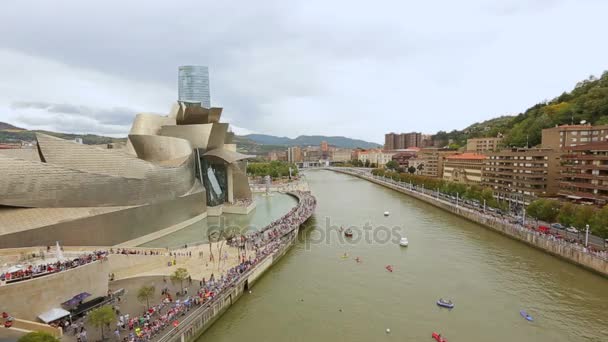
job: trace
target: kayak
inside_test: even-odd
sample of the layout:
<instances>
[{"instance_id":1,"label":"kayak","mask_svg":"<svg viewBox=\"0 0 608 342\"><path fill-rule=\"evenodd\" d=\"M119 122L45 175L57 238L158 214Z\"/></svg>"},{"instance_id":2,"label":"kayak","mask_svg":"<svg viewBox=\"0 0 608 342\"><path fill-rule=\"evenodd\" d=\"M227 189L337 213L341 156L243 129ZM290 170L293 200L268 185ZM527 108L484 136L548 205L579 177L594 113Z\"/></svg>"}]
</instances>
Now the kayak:
<instances>
[{"instance_id":1,"label":"kayak","mask_svg":"<svg viewBox=\"0 0 608 342\"><path fill-rule=\"evenodd\" d=\"M533 319L525 310L521 310L520 313L520 315L528 321L533 321Z\"/></svg>"},{"instance_id":2,"label":"kayak","mask_svg":"<svg viewBox=\"0 0 608 342\"><path fill-rule=\"evenodd\" d=\"M393 272L393 267L391 265L387 265L385 268L390 272Z\"/></svg>"},{"instance_id":3,"label":"kayak","mask_svg":"<svg viewBox=\"0 0 608 342\"><path fill-rule=\"evenodd\" d=\"M447 342L447 339L443 338L440 333L433 332L432 335L432 339L433 337L436 341L441 342Z\"/></svg>"},{"instance_id":4,"label":"kayak","mask_svg":"<svg viewBox=\"0 0 608 342\"><path fill-rule=\"evenodd\" d=\"M442 298L435 303L439 306L451 309L454 308L455 305L454 304L451 300L445 300Z\"/></svg>"}]
</instances>

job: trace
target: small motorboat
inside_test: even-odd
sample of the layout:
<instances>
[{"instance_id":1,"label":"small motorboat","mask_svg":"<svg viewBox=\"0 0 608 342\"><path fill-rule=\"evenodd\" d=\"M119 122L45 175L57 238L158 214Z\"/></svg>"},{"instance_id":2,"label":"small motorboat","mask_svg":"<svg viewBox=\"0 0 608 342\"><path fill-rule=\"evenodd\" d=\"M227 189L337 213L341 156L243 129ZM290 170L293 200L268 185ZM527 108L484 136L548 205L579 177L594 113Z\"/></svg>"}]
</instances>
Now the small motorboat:
<instances>
[{"instance_id":1,"label":"small motorboat","mask_svg":"<svg viewBox=\"0 0 608 342\"><path fill-rule=\"evenodd\" d=\"M387 265L385 268L388 270L386 271L393 272L393 267L391 265Z\"/></svg>"},{"instance_id":2,"label":"small motorboat","mask_svg":"<svg viewBox=\"0 0 608 342\"><path fill-rule=\"evenodd\" d=\"M409 243L407 237L402 237L399 242L399 245L405 247L407 247Z\"/></svg>"},{"instance_id":3,"label":"small motorboat","mask_svg":"<svg viewBox=\"0 0 608 342\"><path fill-rule=\"evenodd\" d=\"M520 313L520 315L528 321L533 321L532 315L531 317L525 310L521 310Z\"/></svg>"},{"instance_id":4,"label":"small motorboat","mask_svg":"<svg viewBox=\"0 0 608 342\"><path fill-rule=\"evenodd\" d=\"M451 300L447 300L442 298L440 298L436 303L438 306L447 308L451 309L454 308L455 305L454 304Z\"/></svg>"},{"instance_id":5,"label":"small motorboat","mask_svg":"<svg viewBox=\"0 0 608 342\"><path fill-rule=\"evenodd\" d=\"M442 335L436 332L433 332L432 335L432 339L433 337L436 341L441 342L447 342L447 339L446 339L441 336Z\"/></svg>"},{"instance_id":6,"label":"small motorboat","mask_svg":"<svg viewBox=\"0 0 608 342\"><path fill-rule=\"evenodd\" d=\"M389 211L385 211L384 214L384 216L389 216L390 212L389 214Z\"/></svg>"},{"instance_id":7,"label":"small motorboat","mask_svg":"<svg viewBox=\"0 0 608 342\"><path fill-rule=\"evenodd\" d=\"M353 237L353 232L349 227L344 233L345 236L348 237Z\"/></svg>"}]
</instances>

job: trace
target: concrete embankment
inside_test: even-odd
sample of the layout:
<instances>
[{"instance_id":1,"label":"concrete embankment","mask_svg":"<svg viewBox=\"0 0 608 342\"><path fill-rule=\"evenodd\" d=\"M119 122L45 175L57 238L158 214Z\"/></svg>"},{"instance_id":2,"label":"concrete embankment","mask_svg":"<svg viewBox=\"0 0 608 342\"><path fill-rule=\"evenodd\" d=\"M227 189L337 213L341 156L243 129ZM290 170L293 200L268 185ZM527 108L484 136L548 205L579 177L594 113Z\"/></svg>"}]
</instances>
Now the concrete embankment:
<instances>
[{"instance_id":1,"label":"concrete embankment","mask_svg":"<svg viewBox=\"0 0 608 342\"><path fill-rule=\"evenodd\" d=\"M270 267L279 261L296 242L300 225L308 219L314 211L314 209L292 229L281 237L280 247L275 251L265 257L252 268L243 274L236 283L229 288L223 291L209 304L199 307L192 313L179 323L178 327L173 328L162 334L154 341L159 342L179 342L194 341L199 337L231 306L247 291L251 288ZM299 200L298 208L302 205L304 199L299 196L311 196L310 194L296 193L288 193Z\"/></svg>"},{"instance_id":2,"label":"concrete embankment","mask_svg":"<svg viewBox=\"0 0 608 342\"><path fill-rule=\"evenodd\" d=\"M557 240L548 239L546 236L533 231L527 230L496 218L482 214L478 212L437 198L429 195L407 189L389 182L374 178L367 175L343 169L331 168L330 170L358 177L408 195L432 205L474 222L509 237L527 244L538 249L561 258L572 263L608 278L608 261L592 254L583 251L581 246L574 246L569 243Z\"/></svg>"}]
</instances>

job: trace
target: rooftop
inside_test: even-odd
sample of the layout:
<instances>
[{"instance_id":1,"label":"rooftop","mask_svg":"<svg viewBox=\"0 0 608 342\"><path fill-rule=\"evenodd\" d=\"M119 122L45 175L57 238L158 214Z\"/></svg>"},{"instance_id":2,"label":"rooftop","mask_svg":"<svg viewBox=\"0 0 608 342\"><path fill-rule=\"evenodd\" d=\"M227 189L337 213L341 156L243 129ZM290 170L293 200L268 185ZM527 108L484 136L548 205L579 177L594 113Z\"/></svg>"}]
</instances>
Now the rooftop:
<instances>
[{"instance_id":1,"label":"rooftop","mask_svg":"<svg viewBox=\"0 0 608 342\"><path fill-rule=\"evenodd\" d=\"M482 160L486 159L486 156L482 154L470 153L463 153L461 154L447 156L446 159L453 160Z\"/></svg>"}]
</instances>

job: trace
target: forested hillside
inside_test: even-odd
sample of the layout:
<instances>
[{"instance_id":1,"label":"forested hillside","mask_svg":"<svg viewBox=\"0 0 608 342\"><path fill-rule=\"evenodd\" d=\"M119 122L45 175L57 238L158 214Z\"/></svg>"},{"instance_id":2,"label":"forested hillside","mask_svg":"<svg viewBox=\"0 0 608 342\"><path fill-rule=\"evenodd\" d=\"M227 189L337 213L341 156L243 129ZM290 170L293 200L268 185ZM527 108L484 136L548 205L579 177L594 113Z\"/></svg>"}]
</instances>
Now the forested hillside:
<instances>
[{"instance_id":1,"label":"forested hillside","mask_svg":"<svg viewBox=\"0 0 608 342\"><path fill-rule=\"evenodd\" d=\"M454 143L463 147L467 138L484 137L494 137L501 132L505 137L504 146L525 146L528 140L530 146L540 145L542 129L564 124L579 123L583 120L594 125L603 124L608 124L608 71L605 71L600 78L592 76L585 80L578 83L572 91L564 93L550 101L539 103L529 108L524 112L514 116L505 116L474 124L462 130L456 130L449 132L440 131L433 138L446 145L449 139L453 139Z\"/></svg>"}]
</instances>

